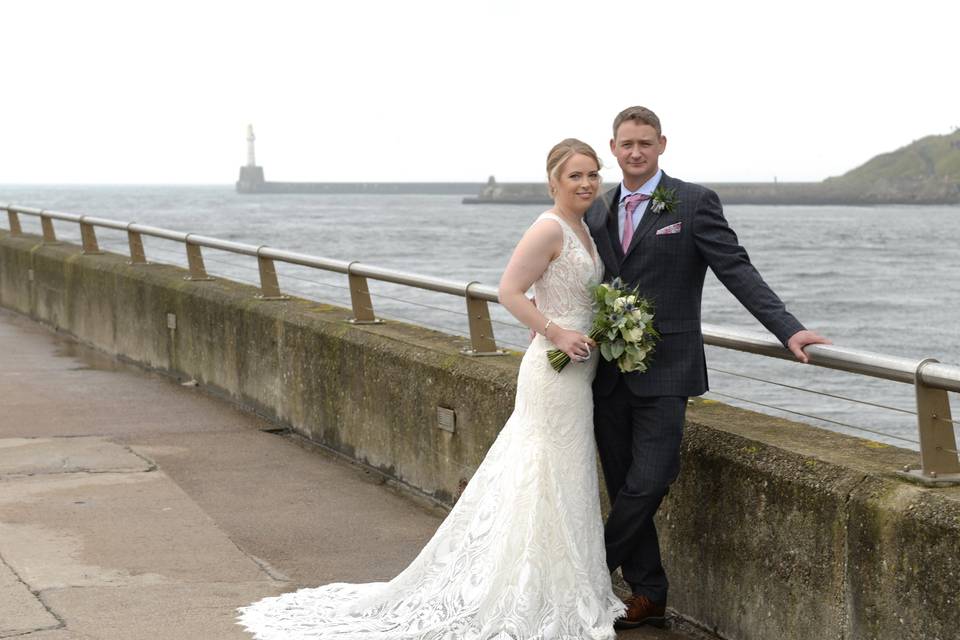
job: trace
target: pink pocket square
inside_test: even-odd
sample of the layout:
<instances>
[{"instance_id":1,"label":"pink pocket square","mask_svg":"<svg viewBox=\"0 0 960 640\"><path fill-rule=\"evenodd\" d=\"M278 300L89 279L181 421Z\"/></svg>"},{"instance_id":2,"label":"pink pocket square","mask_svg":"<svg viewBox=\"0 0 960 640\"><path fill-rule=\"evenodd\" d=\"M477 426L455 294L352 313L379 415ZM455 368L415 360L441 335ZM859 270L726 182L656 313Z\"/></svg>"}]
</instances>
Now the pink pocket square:
<instances>
[{"instance_id":1,"label":"pink pocket square","mask_svg":"<svg viewBox=\"0 0 960 640\"><path fill-rule=\"evenodd\" d=\"M682 222L677 222L677 223L661 228L656 231L656 235L667 235L680 233L682 228Z\"/></svg>"}]
</instances>

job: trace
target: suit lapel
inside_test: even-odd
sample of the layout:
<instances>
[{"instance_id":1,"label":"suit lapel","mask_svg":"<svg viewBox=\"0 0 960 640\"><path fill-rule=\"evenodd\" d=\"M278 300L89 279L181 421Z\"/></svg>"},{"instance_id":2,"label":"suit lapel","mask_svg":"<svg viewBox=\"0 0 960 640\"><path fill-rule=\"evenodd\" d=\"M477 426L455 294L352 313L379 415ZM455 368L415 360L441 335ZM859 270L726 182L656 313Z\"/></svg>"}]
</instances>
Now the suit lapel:
<instances>
[{"instance_id":1,"label":"suit lapel","mask_svg":"<svg viewBox=\"0 0 960 640\"><path fill-rule=\"evenodd\" d=\"M619 200L620 187L618 186L605 193L602 197L602 215L597 217L594 222L596 231L594 235L598 252L606 268L607 272L613 276L618 275L622 258L622 250L617 236L618 232L617 211Z\"/></svg>"}]
</instances>

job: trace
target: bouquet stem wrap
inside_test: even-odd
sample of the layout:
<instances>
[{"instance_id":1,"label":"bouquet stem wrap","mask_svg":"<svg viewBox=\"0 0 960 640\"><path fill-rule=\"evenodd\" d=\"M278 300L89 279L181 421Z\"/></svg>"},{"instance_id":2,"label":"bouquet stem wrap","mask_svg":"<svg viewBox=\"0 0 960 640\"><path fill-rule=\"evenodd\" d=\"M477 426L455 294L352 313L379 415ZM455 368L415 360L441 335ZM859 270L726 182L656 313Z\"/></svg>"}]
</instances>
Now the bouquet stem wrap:
<instances>
[{"instance_id":1,"label":"bouquet stem wrap","mask_svg":"<svg viewBox=\"0 0 960 640\"><path fill-rule=\"evenodd\" d=\"M571 360L570 356L559 349L552 349L546 354L551 365L556 371L560 372ZM601 334L598 329L594 329L588 334L590 338L597 342Z\"/></svg>"}]
</instances>

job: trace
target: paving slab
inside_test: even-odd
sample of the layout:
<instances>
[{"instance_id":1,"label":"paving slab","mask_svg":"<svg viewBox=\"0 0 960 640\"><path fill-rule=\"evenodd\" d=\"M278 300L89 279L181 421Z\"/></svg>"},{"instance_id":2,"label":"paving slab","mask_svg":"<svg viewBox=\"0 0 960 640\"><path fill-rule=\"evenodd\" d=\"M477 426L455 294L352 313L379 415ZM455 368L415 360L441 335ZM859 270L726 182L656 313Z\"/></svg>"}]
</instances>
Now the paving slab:
<instances>
[{"instance_id":1,"label":"paving slab","mask_svg":"<svg viewBox=\"0 0 960 640\"><path fill-rule=\"evenodd\" d=\"M303 448L287 438L258 432L142 435L122 439L132 450L156 463L244 550L269 564L274 574L306 587L333 581L357 582L380 581L391 578L405 568L434 533L442 519L440 510L431 511L383 487L375 478L350 465Z\"/></svg>"},{"instance_id":2,"label":"paving slab","mask_svg":"<svg viewBox=\"0 0 960 640\"><path fill-rule=\"evenodd\" d=\"M71 632L103 640L250 640L250 635L235 623L236 608L265 597L281 593L284 589L262 582L235 582L231 583L208 583L172 584L123 588L99 587L48 591L43 595L53 609L64 612L64 623Z\"/></svg>"},{"instance_id":3,"label":"paving slab","mask_svg":"<svg viewBox=\"0 0 960 640\"><path fill-rule=\"evenodd\" d=\"M0 475L29 475L85 472L142 472L151 470L152 464L123 446L98 437L77 437L73 438L12 438L0 439Z\"/></svg>"},{"instance_id":4,"label":"paving slab","mask_svg":"<svg viewBox=\"0 0 960 640\"><path fill-rule=\"evenodd\" d=\"M32 631L56 628L61 624L46 608L42 603L7 565L0 561L0 638L15 636L21 636Z\"/></svg>"},{"instance_id":5,"label":"paving slab","mask_svg":"<svg viewBox=\"0 0 960 640\"><path fill-rule=\"evenodd\" d=\"M101 640L94 636L82 634L62 628L57 630L41 631L17 635L15 636L16 640Z\"/></svg>"},{"instance_id":6,"label":"paving slab","mask_svg":"<svg viewBox=\"0 0 960 640\"><path fill-rule=\"evenodd\" d=\"M74 586L133 585L184 582L270 581L270 577L250 557L243 553L189 497L161 471L146 473L114 473L35 476L0 482L0 555L33 591Z\"/></svg>"}]
</instances>

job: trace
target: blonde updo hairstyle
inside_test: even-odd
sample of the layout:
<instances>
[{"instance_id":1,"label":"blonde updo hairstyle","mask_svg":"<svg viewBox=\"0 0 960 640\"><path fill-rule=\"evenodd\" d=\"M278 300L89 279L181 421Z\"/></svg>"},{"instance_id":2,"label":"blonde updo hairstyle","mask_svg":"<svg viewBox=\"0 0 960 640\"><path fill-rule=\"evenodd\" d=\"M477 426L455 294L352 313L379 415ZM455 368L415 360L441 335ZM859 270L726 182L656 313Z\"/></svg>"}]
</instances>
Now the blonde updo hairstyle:
<instances>
[{"instance_id":1,"label":"blonde updo hairstyle","mask_svg":"<svg viewBox=\"0 0 960 640\"><path fill-rule=\"evenodd\" d=\"M555 145L548 154L546 167L547 171L549 192L552 197L555 193L555 184L558 180L560 172L567 160L578 153L590 157L596 164L599 171L601 163L595 150L588 144L578 139L572 138L567 138Z\"/></svg>"}]
</instances>

